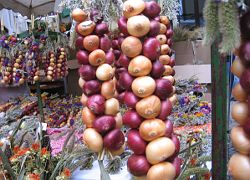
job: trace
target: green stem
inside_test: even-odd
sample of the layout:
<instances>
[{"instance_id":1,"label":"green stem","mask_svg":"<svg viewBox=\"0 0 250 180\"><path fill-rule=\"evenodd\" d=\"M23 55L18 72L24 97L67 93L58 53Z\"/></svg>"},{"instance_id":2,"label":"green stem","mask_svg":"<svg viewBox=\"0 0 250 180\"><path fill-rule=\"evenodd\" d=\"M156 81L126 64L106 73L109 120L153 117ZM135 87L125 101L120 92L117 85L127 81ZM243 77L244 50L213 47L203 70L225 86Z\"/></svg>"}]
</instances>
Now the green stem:
<instances>
[{"instance_id":1,"label":"green stem","mask_svg":"<svg viewBox=\"0 0 250 180\"><path fill-rule=\"evenodd\" d=\"M100 176L101 180L111 180L109 176L109 175L105 169L103 162L103 160L98 160L98 162L100 169Z\"/></svg>"},{"instance_id":2,"label":"green stem","mask_svg":"<svg viewBox=\"0 0 250 180\"><path fill-rule=\"evenodd\" d=\"M182 154L189 150L194 148L195 147L201 144L202 142L203 141L199 141L197 142L192 145L191 145L188 147L180 151L179 154Z\"/></svg>"},{"instance_id":3,"label":"green stem","mask_svg":"<svg viewBox=\"0 0 250 180\"><path fill-rule=\"evenodd\" d=\"M17 179L15 174L12 169L8 159L6 155L4 153L0 147L0 156L3 162L3 165L6 170L7 170L10 175L12 180L16 180Z\"/></svg>"}]
</instances>

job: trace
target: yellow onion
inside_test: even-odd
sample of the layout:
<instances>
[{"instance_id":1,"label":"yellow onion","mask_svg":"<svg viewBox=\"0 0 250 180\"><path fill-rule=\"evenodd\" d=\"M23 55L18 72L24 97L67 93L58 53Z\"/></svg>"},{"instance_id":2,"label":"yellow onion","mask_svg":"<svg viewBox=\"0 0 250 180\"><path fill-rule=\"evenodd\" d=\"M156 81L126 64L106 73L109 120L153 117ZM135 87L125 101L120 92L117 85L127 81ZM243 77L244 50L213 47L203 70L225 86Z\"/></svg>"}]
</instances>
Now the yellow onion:
<instances>
[{"instance_id":1,"label":"yellow onion","mask_svg":"<svg viewBox=\"0 0 250 180\"><path fill-rule=\"evenodd\" d=\"M106 100L105 105L105 114L107 115L111 115L115 116L119 111L120 106L119 105L119 101L117 99L113 98Z\"/></svg>"},{"instance_id":2,"label":"yellow onion","mask_svg":"<svg viewBox=\"0 0 250 180\"><path fill-rule=\"evenodd\" d=\"M162 55L166 55L170 53L171 49L169 46L170 45L164 44L162 45L161 46L161 53Z\"/></svg>"},{"instance_id":3,"label":"yellow onion","mask_svg":"<svg viewBox=\"0 0 250 180\"><path fill-rule=\"evenodd\" d=\"M160 16L160 22L166 25L167 26L171 25L170 24L170 21L167 16Z\"/></svg>"},{"instance_id":4,"label":"yellow onion","mask_svg":"<svg viewBox=\"0 0 250 180\"><path fill-rule=\"evenodd\" d=\"M142 122L139 128L139 132L141 137L145 140L147 141L151 141L157 138L165 135L166 130L166 126L164 122L160 119L149 119L151 120L146 120Z\"/></svg>"},{"instance_id":5,"label":"yellow onion","mask_svg":"<svg viewBox=\"0 0 250 180\"><path fill-rule=\"evenodd\" d=\"M138 56L132 59L129 64L128 68L129 74L136 77L145 76L149 74L151 72L152 68L152 64L151 61L146 57L141 55L139 56Z\"/></svg>"},{"instance_id":6,"label":"yellow onion","mask_svg":"<svg viewBox=\"0 0 250 180\"><path fill-rule=\"evenodd\" d=\"M132 0L128 0L124 2L123 7L123 15L127 18L140 14L145 8L145 2L142 0L135 0L137 1Z\"/></svg>"},{"instance_id":7,"label":"yellow onion","mask_svg":"<svg viewBox=\"0 0 250 180\"><path fill-rule=\"evenodd\" d=\"M90 52L95 50L99 48L100 40L98 36L96 35L89 35L85 37L83 41L83 45L86 50L90 51Z\"/></svg>"},{"instance_id":8,"label":"yellow onion","mask_svg":"<svg viewBox=\"0 0 250 180\"><path fill-rule=\"evenodd\" d=\"M244 125L246 121L248 116L249 116L248 104L245 102L238 102L234 104L233 103L232 110L231 114L233 119L239 123L239 124Z\"/></svg>"},{"instance_id":9,"label":"yellow onion","mask_svg":"<svg viewBox=\"0 0 250 180\"><path fill-rule=\"evenodd\" d=\"M245 67L242 63L240 59L237 57L234 61L231 67L231 71L235 76L240 77L241 77L241 74L245 71Z\"/></svg>"},{"instance_id":10,"label":"yellow onion","mask_svg":"<svg viewBox=\"0 0 250 180\"><path fill-rule=\"evenodd\" d=\"M246 101L248 97L248 93L244 90L240 84L239 82L238 84L236 84L234 88L232 90L232 94L234 98L238 101Z\"/></svg>"},{"instance_id":11,"label":"yellow onion","mask_svg":"<svg viewBox=\"0 0 250 180\"><path fill-rule=\"evenodd\" d=\"M170 101L173 107L176 103L177 103L178 99L176 94L175 94L170 97L169 98Z\"/></svg>"},{"instance_id":12,"label":"yellow onion","mask_svg":"<svg viewBox=\"0 0 250 180\"><path fill-rule=\"evenodd\" d=\"M164 65L165 71L163 74L164 76L168 76L172 74L173 72L173 71L172 67L168 65Z\"/></svg>"},{"instance_id":13,"label":"yellow onion","mask_svg":"<svg viewBox=\"0 0 250 180\"><path fill-rule=\"evenodd\" d=\"M160 34L166 34L167 28L165 24L161 23L160 24ZM164 44L164 43L163 42L163 44Z\"/></svg>"},{"instance_id":14,"label":"yellow onion","mask_svg":"<svg viewBox=\"0 0 250 180\"><path fill-rule=\"evenodd\" d=\"M113 80L111 80L109 81L103 82L101 88L101 95L107 99L113 98L115 94L115 84Z\"/></svg>"},{"instance_id":15,"label":"yellow onion","mask_svg":"<svg viewBox=\"0 0 250 180\"><path fill-rule=\"evenodd\" d=\"M147 34L150 30L150 21L146 16L142 15L138 15L136 16L130 17L127 22L127 28L130 35L137 37L141 37Z\"/></svg>"},{"instance_id":16,"label":"yellow onion","mask_svg":"<svg viewBox=\"0 0 250 180\"><path fill-rule=\"evenodd\" d=\"M174 180L176 175L176 171L174 165L169 162L163 162L152 166L149 170L147 174L147 180Z\"/></svg>"},{"instance_id":17,"label":"yellow onion","mask_svg":"<svg viewBox=\"0 0 250 180\"><path fill-rule=\"evenodd\" d=\"M245 133L244 129L240 126L238 126L234 127L231 131L231 137L232 143L235 149L242 154L248 155L249 153L250 155L250 137Z\"/></svg>"},{"instance_id":18,"label":"yellow onion","mask_svg":"<svg viewBox=\"0 0 250 180\"><path fill-rule=\"evenodd\" d=\"M82 92L81 100L80 100L83 105L86 106L88 99L88 97L83 93Z\"/></svg>"},{"instance_id":19,"label":"yellow onion","mask_svg":"<svg viewBox=\"0 0 250 180\"><path fill-rule=\"evenodd\" d=\"M116 123L116 128L121 128L123 124L122 117L121 113L119 113L121 112L117 113L115 117Z\"/></svg>"},{"instance_id":20,"label":"yellow onion","mask_svg":"<svg viewBox=\"0 0 250 180\"><path fill-rule=\"evenodd\" d=\"M98 66L105 63L106 59L106 56L104 51L100 49L97 49L93 51L89 54L89 63L93 66Z\"/></svg>"},{"instance_id":21,"label":"yellow onion","mask_svg":"<svg viewBox=\"0 0 250 180\"><path fill-rule=\"evenodd\" d=\"M141 76L143 77L139 77L135 79L132 83L132 87L133 93L139 97L141 97L141 98L149 96L153 94L156 88L156 84L154 79L148 76Z\"/></svg>"},{"instance_id":22,"label":"yellow onion","mask_svg":"<svg viewBox=\"0 0 250 180\"><path fill-rule=\"evenodd\" d=\"M103 141L102 137L95 129L91 128L87 128L83 133L83 139L84 143L88 146L89 149L95 152L101 152L103 148Z\"/></svg>"},{"instance_id":23,"label":"yellow onion","mask_svg":"<svg viewBox=\"0 0 250 180\"><path fill-rule=\"evenodd\" d=\"M139 115L147 119L151 119L157 117L160 113L161 107L161 103L160 99L156 96L155 95L151 95L151 96L144 98L137 103L136 106L136 110Z\"/></svg>"},{"instance_id":24,"label":"yellow onion","mask_svg":"<svg viewBox=\"0 0 250 180\"><path fill-rule=\"evenodd\" d=\"M89 128L93 127L93 122L94 122L96 118L94 114L88 107L84 107L82 111L82 120L84 124L85 124L87 128Z\"/></svg>"},{"instance_id":25,"label":"yellow onion","mask_svg":"<svg viewBox=\"0 0 250 180\"><path fill-rule=\"evenodd\" d=\"M157 164L163 161L174 154L175 150L175 145L172 140L166 137L161 137L152 141L147 145L146 150L146 156L149 163L155 165L153 164Z\"/></svg>"},{"instance_id":26,"label":"yellow onion","mask_svg":"<svg viewBox=\"0 0 250 180\"><path fill-rule=\"evenodd\" d=\"M122 52L127 56L132 58L137 56L141 53L142 49L142 45L141 41L137 38L132 36L130 36L123 40L123 41L121 45Z\"/></svg>"},{"instance_id":27,"label":"yellow onion","mask_svg":"<svg viewBox=\"0 0 250 180\"><path fill-rule=\"evenodd\" d=\"M79 87L82 88L83 88L83 86L85 82L81 77L80 77L78 81Z\"/></svg>"},{"instance_id":28,"label":"yellow onion","mask_svg":"<svg viewBox=\"0 0 250 180\"><path fill-rule=\"evenodd\" d=\"M85 21L87 19L88 15L88 14L81 9L79 8L77 8L73 10L71 15L74 20L79 23Z\"/></svg>"},{"instance_id":29,"label":"yellow onion","mask_svg":"<svg viewBox=\"0 0 250 180\"><path fill-rule=\"evenodd\" d=\"M228 168L229 174L234 178L232 179L239 180L249 180L250 174L250 161L249 156L244 155L237 153L235 153L230 159L228 164Z\"/></svg>"},{"instance_id":30,"label":"yellow onion","mask_svg":"<svg viewBox=\"0 0 250 180\"><path fill-rule=\"evenodd\" d=\"M114 76L114 70L111 65L107 64L103 64L99 66L96 71L96 76L99 80L103 81L107 81L111 80Z\"/></svg>"},{"instance_id":31,"label":"yellow onion","mask_svg":"<svg viewBox=\"0 0 250 180\"><path fill-rule=\"evenodd\" d=\"M95 27L95 23L92 21L85 21L83 22L79 24L78 23L77 30L82 36L86 36L90 34L94 31Z\"/></svg>"},{"instance_id":32,"label":"yellow onion","mask_svg":"<svg viewBox=\"0 0 250 180\"><path fill-rule=\"evenodd\" d=\"M166 55L162 55L159 57L159 61L164 65L169 65L169 64L171 60L170 56Z\"/></svg>"}]
</instances>

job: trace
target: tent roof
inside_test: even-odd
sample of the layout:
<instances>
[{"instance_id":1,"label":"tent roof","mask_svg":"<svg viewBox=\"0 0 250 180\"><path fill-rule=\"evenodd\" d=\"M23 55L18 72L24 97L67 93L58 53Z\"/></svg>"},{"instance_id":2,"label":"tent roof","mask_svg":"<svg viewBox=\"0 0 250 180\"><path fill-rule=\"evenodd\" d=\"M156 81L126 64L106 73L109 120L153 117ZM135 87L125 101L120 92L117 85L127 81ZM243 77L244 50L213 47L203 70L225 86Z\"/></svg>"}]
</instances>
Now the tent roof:
<instances>
[{"instance_id":1,"label":"tent roof","mask_svg":"<svg viewBox=\"0 0 250 180\"><path fill-rule=\"evenodd\" d=\"M19 12L23 15L25 15L29 17L33 13L36 15L45 15L49 13L50 12L54 11L54 8L55 0L1 0L0 3L1 6L5 8L12 9L17 12Z\"/></svg>"}]
</instances>

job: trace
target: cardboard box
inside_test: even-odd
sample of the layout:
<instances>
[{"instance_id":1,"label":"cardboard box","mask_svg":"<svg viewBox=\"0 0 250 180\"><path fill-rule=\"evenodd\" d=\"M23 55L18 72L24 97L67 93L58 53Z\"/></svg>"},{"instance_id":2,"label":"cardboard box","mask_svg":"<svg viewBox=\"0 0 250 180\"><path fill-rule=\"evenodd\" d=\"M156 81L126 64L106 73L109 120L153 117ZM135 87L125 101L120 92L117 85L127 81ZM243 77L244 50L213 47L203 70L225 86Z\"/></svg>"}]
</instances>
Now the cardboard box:
<instances>
[{"instance_id":1,"label":"cardboard box","mask_svg":"<svg viewBox=\"0 0 250 180\"><path fill-rule=\"evenodd\" d=\"M211 64L211 47L209 46L203 46L201 40L197 40L195 41L187 41L175 42L173 46L173 48L175 51L176 61L176 65L180 65L203 64Z\"/></svg>"}]
</instances>

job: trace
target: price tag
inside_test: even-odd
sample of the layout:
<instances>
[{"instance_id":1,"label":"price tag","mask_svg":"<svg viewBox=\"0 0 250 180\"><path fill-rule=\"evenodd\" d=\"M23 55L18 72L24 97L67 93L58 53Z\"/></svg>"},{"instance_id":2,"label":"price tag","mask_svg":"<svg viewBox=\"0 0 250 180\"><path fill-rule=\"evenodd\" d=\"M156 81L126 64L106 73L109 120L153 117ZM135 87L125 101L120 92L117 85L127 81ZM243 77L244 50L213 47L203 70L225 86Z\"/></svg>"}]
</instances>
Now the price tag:
<instances>
[{"instance_id":1,"label":"price tag","mask_svg":"<svg viewBox=\"0 0 250 180\"><path fill-rule=\"evenodd\" d=\"M47 130L47 123L42 123L42 130L45 131Z\"/></svg>"}]
</instances>

